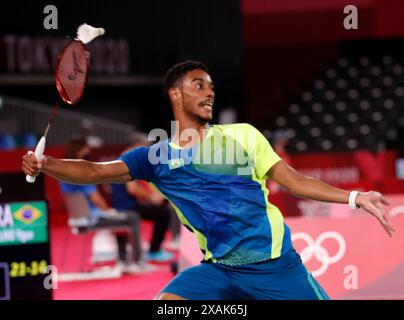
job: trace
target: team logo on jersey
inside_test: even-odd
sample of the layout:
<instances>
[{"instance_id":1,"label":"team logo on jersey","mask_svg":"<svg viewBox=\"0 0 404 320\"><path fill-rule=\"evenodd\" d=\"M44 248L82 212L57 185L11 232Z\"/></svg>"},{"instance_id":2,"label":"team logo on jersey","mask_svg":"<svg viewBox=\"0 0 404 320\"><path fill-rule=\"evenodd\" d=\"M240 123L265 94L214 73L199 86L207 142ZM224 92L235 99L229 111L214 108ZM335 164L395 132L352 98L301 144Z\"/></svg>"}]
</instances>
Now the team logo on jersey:
<instances>
[{"instance_id":1,"label":"team logo on jersey","mask_svg":"<svg viewBox=\"0 0 404 320\"><path fill-rule=\"evenodd\" d=\"M26 224L30 224L39 219L42 215L41 211L29 205L25 205L22 207L14 213L14 218Z\"/></svg>"},{"instance_id":2,"label":"team logo on jersey","mask_svg":"<svg viewBox=\"0 0 404 320\"><path fill-rule=\"evenodd\" d=\"M172 159L168 161L169 169L171 170L179 168L183 166L184 166L185 162L184 164L184 159L180 158L175 158L177 159Z\"/></svg>"}]
</instances>

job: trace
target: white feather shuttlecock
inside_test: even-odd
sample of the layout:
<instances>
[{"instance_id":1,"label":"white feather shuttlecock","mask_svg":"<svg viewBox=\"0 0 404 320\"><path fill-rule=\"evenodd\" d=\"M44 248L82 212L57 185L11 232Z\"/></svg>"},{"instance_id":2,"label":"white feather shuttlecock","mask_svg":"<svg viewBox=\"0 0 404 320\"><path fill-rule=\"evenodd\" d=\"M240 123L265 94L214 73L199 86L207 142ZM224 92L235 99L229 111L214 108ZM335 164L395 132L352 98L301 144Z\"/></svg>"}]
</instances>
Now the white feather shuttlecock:
<instances>
[{"instance_id":1,"label":"white feather shuttlecock","mask_svg":"<svg viewBox=\"0 0 404 320\"><path fill-rule=\"evenodd\" d=\"M95 38L104 34L105 34L105 29L103 28L97 28L92 26L85 23L81 25L80 25L77 30L77 39L86 44L90 42Z\"/></svg>"}]
</instances>

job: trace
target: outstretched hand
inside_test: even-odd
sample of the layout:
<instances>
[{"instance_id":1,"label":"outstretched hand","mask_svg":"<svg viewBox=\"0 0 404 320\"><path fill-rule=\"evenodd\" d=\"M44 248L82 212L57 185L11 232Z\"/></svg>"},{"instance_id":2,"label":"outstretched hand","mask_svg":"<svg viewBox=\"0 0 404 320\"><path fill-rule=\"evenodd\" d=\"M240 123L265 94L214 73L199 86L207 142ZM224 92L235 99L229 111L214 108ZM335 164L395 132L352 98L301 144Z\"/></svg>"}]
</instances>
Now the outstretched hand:
<instances>
[{"instance_id":1,"label":"outstretched hand","mask_svg":"<svg viewBox=\"0 0 404 320\"><path fill-rule=\"evenodd\" d=\"M377 218L382 226L388 234L390 238L395 230L388 220L387 215L382 205L389 205L389 203L385 197L378 192L371 191L364 193L360 192L356 199L356 204L369 213Z\"/></svg>"}]
</instances>

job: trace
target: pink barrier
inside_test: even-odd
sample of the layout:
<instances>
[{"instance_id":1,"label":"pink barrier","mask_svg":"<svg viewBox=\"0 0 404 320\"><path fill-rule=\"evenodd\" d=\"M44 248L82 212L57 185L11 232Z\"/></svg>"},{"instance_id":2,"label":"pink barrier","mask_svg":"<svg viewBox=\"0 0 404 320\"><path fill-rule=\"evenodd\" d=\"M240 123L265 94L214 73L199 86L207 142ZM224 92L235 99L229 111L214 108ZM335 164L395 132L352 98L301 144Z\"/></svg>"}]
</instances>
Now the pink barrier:
<instances>
[{"instance_id":1,"label":"pink barrier","mask_svg":"<svg viewBox=\"0 0 404 320\"><path fill-rule=\"evenodd\" d=\"M349 213L351 217L335 218L320 217L314 218L287 218L286 222L291 229L294 246L300 254L305 265L309 269L331 297L335 299L404 299L404 293L404 195L388 197L392 204L388 209L388 214L396 231L392 238L389 238L376 219L358 210L355 214ZM202 255L197 245L194 235L184 228L181 234L181 247L180 270L190 265L197 264L202 259Z\"/></svg>"}]
</instances>

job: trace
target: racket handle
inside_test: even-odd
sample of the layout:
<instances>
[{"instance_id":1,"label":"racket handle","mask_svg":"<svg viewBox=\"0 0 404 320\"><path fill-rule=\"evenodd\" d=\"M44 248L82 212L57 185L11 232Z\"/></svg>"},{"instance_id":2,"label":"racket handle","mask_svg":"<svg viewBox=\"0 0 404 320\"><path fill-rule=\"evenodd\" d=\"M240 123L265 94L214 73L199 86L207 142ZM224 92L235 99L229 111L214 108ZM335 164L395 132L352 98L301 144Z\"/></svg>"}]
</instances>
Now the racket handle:
<instances>
[{"instance_id":1,"label":"racket handle","mask_svg":"<svg viewBox=\"0 0 404 320\"><path fill-rule=\"evenodd\" d=\"M42 156L44 152L46 140L45 136L42 136L35 149L35 151L34 153L37 160L39 160ZM26 181L29 183L34 183L36 179L36 177L27 175L26 177Z\"/></svg>"}]
</instances>

